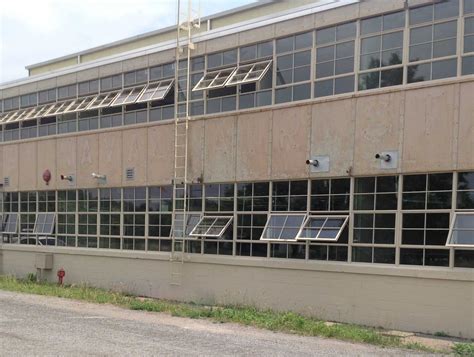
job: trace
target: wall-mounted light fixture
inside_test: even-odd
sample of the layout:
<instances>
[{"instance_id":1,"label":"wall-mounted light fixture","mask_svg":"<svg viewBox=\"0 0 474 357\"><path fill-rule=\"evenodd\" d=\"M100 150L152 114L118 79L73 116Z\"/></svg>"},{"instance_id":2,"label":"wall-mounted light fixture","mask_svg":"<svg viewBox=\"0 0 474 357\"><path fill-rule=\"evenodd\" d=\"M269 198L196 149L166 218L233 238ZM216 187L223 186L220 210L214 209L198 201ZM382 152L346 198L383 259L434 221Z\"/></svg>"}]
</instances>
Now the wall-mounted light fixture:
<instances>
[{"instance_id":1,"label":"wall-mounted light fixture","mask_svg":"<svg viewBox=\"0 0 474 357\"><path fill-rule=\"evenodd\" d=\"M95 179L103 181L107 180L106 179L106 175L101 174L97 173L92 173L91 176Z\"/></svg>"},{"instance_id":2,"label":"wall-mounted light fixture","mask_svg":"<svg viewBox=\"0 0 474 357\"><path fill-rule=\"evenodd\" d=\"M330 159L329 161L329 156L325 155L327 156L318 156L310 157L312 158L306 160L306 165L310 166L310 171L314 173L323 172L329 172L329 165Z\"/></svg>"},{"instance_id":3,"label":"wall-mounted light fixture","mask_svg":"<svg viewBox=\"0 0 474 357\"><path fill-rule=\"evenodd\" d=\"M375 154L375 159L379 160L380 162L380 168L383 169L396 169L398 166L398 152L396 151L383 151Z\"/></svg>"}]
</instances>

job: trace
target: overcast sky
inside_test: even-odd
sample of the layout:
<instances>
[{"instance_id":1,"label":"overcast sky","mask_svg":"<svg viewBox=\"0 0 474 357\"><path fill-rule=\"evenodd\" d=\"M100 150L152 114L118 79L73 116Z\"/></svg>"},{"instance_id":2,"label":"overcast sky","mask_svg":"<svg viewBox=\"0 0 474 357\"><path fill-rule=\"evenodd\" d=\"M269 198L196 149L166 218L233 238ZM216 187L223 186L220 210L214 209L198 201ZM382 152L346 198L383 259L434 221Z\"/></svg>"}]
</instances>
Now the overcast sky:
<instances>
[{"instance_id":1,"label":"overcast sky","mask_svg":"<svg viewBox=\"0 0 474 357\"><path fill-rule=\"evenodd\" d=\"M176 20L176 0L0 0L0 83L28 76L25 66L48 60L111 42L175 24ZM201 15L204 16L226 10L253 2L255 0L201 0ZM197 5L198 0L192 2Z\"/></svg>"}]
</instances>

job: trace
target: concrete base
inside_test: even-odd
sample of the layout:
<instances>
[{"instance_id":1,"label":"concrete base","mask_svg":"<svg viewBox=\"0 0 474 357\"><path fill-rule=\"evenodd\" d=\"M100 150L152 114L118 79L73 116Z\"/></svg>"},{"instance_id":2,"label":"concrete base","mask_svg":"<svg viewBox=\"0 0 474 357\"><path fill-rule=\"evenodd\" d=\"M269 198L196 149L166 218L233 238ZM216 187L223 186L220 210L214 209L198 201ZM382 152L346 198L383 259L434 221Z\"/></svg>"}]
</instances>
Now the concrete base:
<instances>
[{"instance_id":1,"label":"concrete base","mask_svg":"<svg viewBox=\"0 0 474 357\"><path fill-rule=\"evenodd\" d=\"M86 283L94 286L151 297L211 304L243 304L278 310L290 310L332 321L354 323L391 329L429 333L444 332L452 336L474 339L474 270L462 269L384 266L371 264L347 264L324 262L304 262L284 260L196 255L187 256L184 263L170 262L168 254L156 253L114 252L96 249L37 248L33 247L4 245L0 250L0 258L3 249L3 260L2 273L23 277L35 270L35 255L39 252L54 253L53 269L45 272L45 279L56 282L56 273L59 268L64 268L66 272L65 283Z\"/></svg>"}]
</instances>

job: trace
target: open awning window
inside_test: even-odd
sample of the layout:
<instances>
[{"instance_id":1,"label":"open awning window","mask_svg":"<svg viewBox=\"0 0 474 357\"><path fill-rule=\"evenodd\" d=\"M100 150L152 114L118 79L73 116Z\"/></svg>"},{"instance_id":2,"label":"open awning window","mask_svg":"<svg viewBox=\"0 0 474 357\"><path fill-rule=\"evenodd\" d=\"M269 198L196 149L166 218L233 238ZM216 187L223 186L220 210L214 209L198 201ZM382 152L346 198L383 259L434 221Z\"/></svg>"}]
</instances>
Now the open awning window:
<instances>
[{"instance_id":1,"label":"open awning window","mask_svg":"<svg viewBox=\"0 0 474 357\"><path fill-rule=\"evenodd\" d=\"M174 79L164 80L159 82L153 83L148 85L137 100L138 103L143 102L158 100L164 99L170 90L174 82Z\"/></svg>"},{"instance_id":2,"label":"open awning window","mask_svg":"<svg viewBox=\"0 0 474 357\"><path fill-rule=\"evenodd\" d=\"M449 233L446 245L448 246L459 247L474 248L474 212L465 212L467 213L456 212Z\"/></svg>"},{"instance_id":3,"label":"open awning window","mask_svg":"<svg viewBox=\"0 0 474 357\"><path fill-rule=\"evenodd\" d=\"M232 221L233 217L231 216L203 216L199 222L190 234L190 236L197 237L220 238L224 233L229 226Z\"/></svg>"},{"instance_id":4,"label":"open awning window","mask_svg":"<svg viewBox=\"0 0 474 357\"><path fill-rule=\"evenodd\" d=\"M68 113L77 112L84 110L94 101L97 96L89 96L91 97L80 98L71 103L66 109L64 113Z\"/></svg>"},{"instance_id":5,"label":"open awning window","mask_svg":"<svg viewBox=\"0 0 474 357\"><path fill-rule=\"evenodd\" d=\"M15 121L15 118L19 116L21 113L21 111L14 111L7 113L2 119L2 123L6 123Z\"/></svg>"},{"instance_id":6,"label":"open awning window","mask_svg":"<svg viewBox=\"0 0 474 357\"><path fill-rule=\"evenodd\" d=\"M24 118L26 120L38 118L45 116L46 110L50 107L48 106L42 106L34 108L30 113L29 111L28 115Z\"/></svg>"},{"instance_id":7,"label":"open awning window","mask_svg":"<svg viewBox=\"0 0 474 357\"><path fill-rule=\"evenodd\" d=\"M131 104L135 103L140 96L141 96L144 91L146 86L138 86L140 87L129 88L122 90L120 93L114 100L111 104L111 106L115 106Z\"/></svg>"},{"instance_id":8,"label":"open awning window","mask_svg":"<svg viewBox=\"0 0 474 357\"><path fill-rule=\"evenodd\" d=\"M33 232L34 234L38 234L49 235L53 234L54 228L55 218L55 214L51 213L38 213L37 216Z\"/></svg>"},{"instance_id":9,"label":"open awning window","mask_svg":"<svg viewBox=\"0 0 474 357\"><path fill-rule=\"evenodd\" d=\"M16 213L11 213L4 216L3 229L3 233L6 234L16 234L18 229L18 214Z\"/></svg>"},{"instance_id":10,"label":"open awning window","mask_svg":"<svg viewBox=\"0 0 474 357\"><path fill-rule=\"evenodd\" d=\"M229 78L232 76L236 69L236 67L229 68L210 72L208 72L203 76L192 90L195 91L213 89L224 87Z\"/></svg>"},{"instance_id":11,"label":"open awning window","mask_svg":"<svg viewBox=\"0 0 474 357\"><path fill-rule=\"evenodd\" d=\"M264 230L259 240L276 241L295 241L298 234L305 219L306 215L304 214L271 214L268 219Z\"/></svg>"},{"instance_id":12,"label":"open awning window","mask_svg":"<svg viewBox=\"0 0 474 357\"><path fill-rule=\"evenodd\" d=\"M305 221L302 228L297 236L297 240L324 241L331 241L333 242L338 240L348 221L348 216L312 216L310 215Z\"/></svg>"},{"instance_id":13,"label":"open awning window","mask_svg":"<svg viewBox=\"0 0 474 357\"><path fill-rule=\"evenodd\" d=\"M272 60L267 61L245 65L239 66L235 72L231 76L227 82L226 86L242 84L255 82L260 81L267 72L270 67Z\"/></svg>"},{"instance_id":14,"label":"open awning window","mask_svg":"<svg viewBox=\"0 0 474 357\"><path fill-rule=\"evenodd\" d=\"M112 92L104 93L96 96L85 109L86 110L90 110L102 108L110 106L110 105L118 96L120 92L121 91L114 91Z\"/></svg>"}]
</instances>

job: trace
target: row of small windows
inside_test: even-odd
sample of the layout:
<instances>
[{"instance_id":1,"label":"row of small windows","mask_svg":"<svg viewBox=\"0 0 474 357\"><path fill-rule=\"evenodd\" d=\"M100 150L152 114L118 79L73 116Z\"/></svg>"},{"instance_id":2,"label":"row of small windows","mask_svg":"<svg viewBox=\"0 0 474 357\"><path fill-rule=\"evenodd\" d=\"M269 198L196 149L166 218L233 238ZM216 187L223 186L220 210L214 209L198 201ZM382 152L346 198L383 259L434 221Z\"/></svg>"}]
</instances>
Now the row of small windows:
<instances>
[{"instance_id":1,"label":"row of small windows","mask_svg":"<svg viewBox=\"0 0 474 357\"><path fill-rule=\"evenodd\" d=\"M302 259L310 259L410 265L474 267L474 172L460 172L371 177L322 179L226 184L189 185L187 198L189 211L186 223L186 250L191 253L247 255ZM151 187L92 189L62 191L3 193L3 243L12 243L98 248L170 251L172 241L171 236L173 216L173 192L171 186Z\"/></svg>"},{"instance_id":2,"label":"row of small windows","mask_svg":"<svg viewBox=\"0 0 474 357\"><path fill-rule=\"evenodd\" d=\"M240 63L275 57L275 68L270 69L269 82L272 89L273 70L275 74L275 98L272 102L271 91L268 99L255 88L240 88L241 97L245 98L239 107L243 108L311 98L311 92L317 97L351 92L355 91L355 81L357 76L357 90L363 90L457 76L458 72L457 54L462 52L459 72L463 75L474 74L474 39L474 17L472 0L462 0L464 17L460 17L460 0L447 0L434 4L383 15L317 30L313 39L313 32L294 35L276 40L211 54L192 59L191 71L196 74L192 84L194 88L203 77L206 68L208 72ZM175 73L175 63L170 63L146 69L142 69L100 79L43 91L3 100L3 111L7 111L90 94L112 90L173 77ZM222 100L212 100L209 94L209 113L236 109L235 99L226 105ZM308 84L291 85L311 80L313 40L316 44L314 83L314 89ZM460 20L464 29L462 50L457 48L458 24ZM409 44L405 47L408 52L408 63L404 59L404 31L408 31ZM356 41L358 26L360 34L360 53L356 61ZM231 90L219 94L214 97L235 96L237 92ZM204 114L201 104L195 104L195 115ZM409 14L408 29L405 29L405 15ZM185 60L180 66L180 71L186 67ZM184 91L186 87L185 81L181 81ZM193 99L198 99L199 94L195 93ZM250 89L253 95L245 94ZM405 83L404 70L407 78Z\"/></svg>"}]
</instances>

